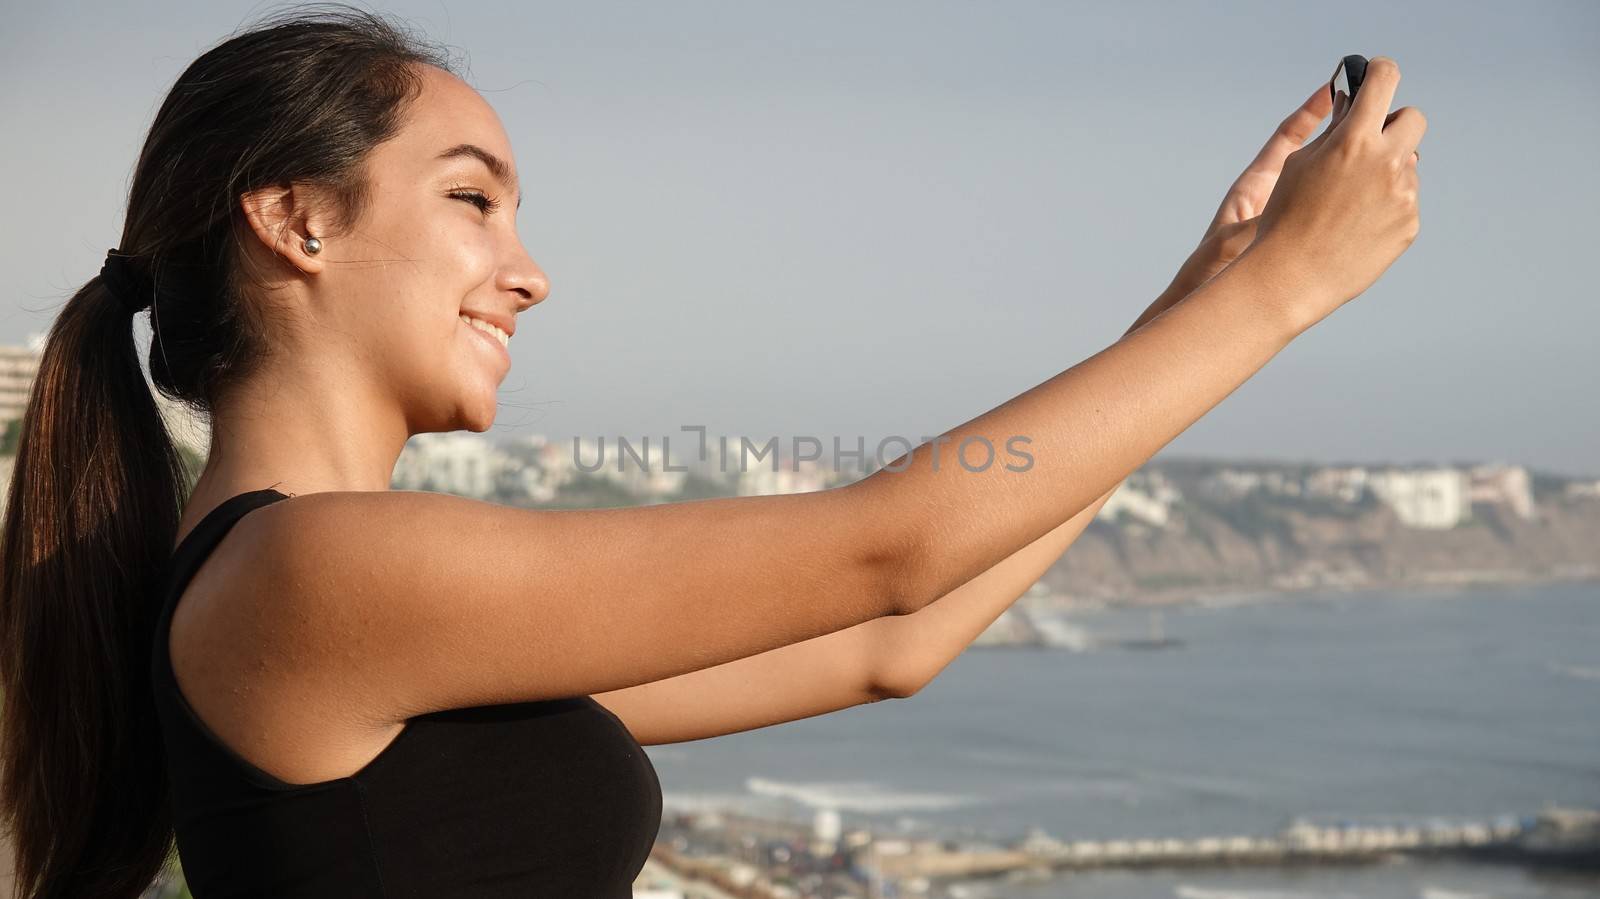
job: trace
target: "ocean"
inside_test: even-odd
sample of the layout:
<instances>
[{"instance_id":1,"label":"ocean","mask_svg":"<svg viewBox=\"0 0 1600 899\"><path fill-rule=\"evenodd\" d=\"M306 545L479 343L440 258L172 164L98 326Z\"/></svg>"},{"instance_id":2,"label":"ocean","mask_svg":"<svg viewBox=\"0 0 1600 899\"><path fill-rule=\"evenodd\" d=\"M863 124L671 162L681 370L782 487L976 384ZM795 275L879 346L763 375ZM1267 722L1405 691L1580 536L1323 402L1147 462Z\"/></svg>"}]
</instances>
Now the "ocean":
<instances>
[{"instance_id":1,"label":"ocean","mask_svg":"<svg viewBox=\"0 0 1600 899\"><path fill-rule=\"evenodd\" d=\"M1037 827L1059 840L1275 835L1292 821L1382 823L1530 816L1548 804L1600 809L1600 584L1567 583L1533 586L1327 593L1198 602L1162 609L1162 631L1183 644L1170 650L969 648L918 694L742 734L646 749L659 774L668 811L710 805L803 819L826 807L840 812L845 827L865 825L878 832L1012 840ZM1355 867L1093 872L1025 886L994 881L972 885L973 899L1078 897L1212 899L1307 899L1342 896L1445 899L1600 896L1600 879L1486 864L1404 861ZM1148 610L1110 608L1064 614L1060 626L1101 642L1147 636Z\"/></svg>"}]
</instances>

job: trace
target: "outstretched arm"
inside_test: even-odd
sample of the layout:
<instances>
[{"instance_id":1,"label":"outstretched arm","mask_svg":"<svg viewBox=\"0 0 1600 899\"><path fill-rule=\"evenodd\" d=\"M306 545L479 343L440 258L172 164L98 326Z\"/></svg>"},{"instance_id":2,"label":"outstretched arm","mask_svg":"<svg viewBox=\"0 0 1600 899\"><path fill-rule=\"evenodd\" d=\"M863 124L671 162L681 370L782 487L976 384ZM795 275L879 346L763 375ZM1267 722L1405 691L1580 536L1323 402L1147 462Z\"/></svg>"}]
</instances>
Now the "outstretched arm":
<instances>
[{"instance_id":1,"label":"outstretched arm","mask_svg":"<svg viewBox=\"0 0 1600 899\"><path fill-rule=\"evenodd\" d=\"M792 721L894 697L909 696L939 672L1043 574L1088 525L1115 489L1063 524L950 593L913 614L879 618L815 638L677 676L593 695L594 699L617 716L641 745L655 745L704 739ZM1186 285L1181 276L1129 328L1130 333L1177 301Z\"/></svg>"},{"instance_id":2,"label":"outstretched arm","mask_svg":"<svg viewBox=\"0 0 1600 899\"><path fill-rule=\"evenodd\" d=\"M940 671L1017 598L1024 593L1082 531L1111 493L1058 528L926 607L910 615L879 618L832 633L682 675L594 695L593 699L617 716L641 746L697 740L762 728L913 693Z\"/></svg>"},{"instance_id":3,"label":"outstretched arm","mask_svg":"<svg viewBox=\"0 0 1600 899\"><path fill-rule=\"evenodd\" d=\"M879 618L815 638L681 675L593 696L617 715L643 746L688 741L760 728L890 698L913 695L936 676L1038 579L1083 532L1117 488L1113 487L1070 519L972 579L912 614ZM1322 84L1310 97L1283 121L1226 194L1201 241L1162 294L1127 330L1131 334L1229 266L1254 241L1256 224L1289 153L1305 143L1321 120Z\"/></svg>"},{"instance_id":4,"label":"outstretched arm","mask_svg":"<svg viewBox=\"0 0 1600 899\"><path fill-rule=\"evenodd\" d=\"M1077 515L976 578L912 614L870 621L858 627L870 629L879 646L870 653L876 660L873 692L892 697L910 697L931 681L1041 576L1087 527L1117 488L1112 488ZM1130 334L1231 265L1255 239L1258 218L1278 180L1287 156L1311 137L1322 118L1324 85L1319 84L1309 97L1277 127L1252 161L1231 185L1200 242L1164 292L1127 330Z\"/></svg>"},{"instance_id":5,"label":"outstretched arm","mask_svg":"<svg viewBox=\"0 0 1600 899\"><path fill-rule=\"evenodd\" d=\"M593 695L593 699L616 715L642 746L704 739L793 721L885 699L910 696L936 675L1043 574L1081 533L1114 491L1108 493L1066 522L950 593L910 615L877 618L845 629L722 664L660 680Z\"/></svg>"},{"instance_id":6,"label":"outstretched arm","mask_svg":"<svg viewBox=\"0 0 1600 899\"><path fill-rule=\"evenodd\" d=\"M965 584L910 615L876 619L856 627L870 631L873 641L873 693L882 697L901 698L912 696L928 683L1036 583L1082 533L1121 484L1117 484L1069 520ZM1134 331L1186 295L1190 286L1184 272L1209 268L1212 252L1222 252L1203 243L1169 288L1131 325L1126 334Z\"/></svg>"}]
</instances>

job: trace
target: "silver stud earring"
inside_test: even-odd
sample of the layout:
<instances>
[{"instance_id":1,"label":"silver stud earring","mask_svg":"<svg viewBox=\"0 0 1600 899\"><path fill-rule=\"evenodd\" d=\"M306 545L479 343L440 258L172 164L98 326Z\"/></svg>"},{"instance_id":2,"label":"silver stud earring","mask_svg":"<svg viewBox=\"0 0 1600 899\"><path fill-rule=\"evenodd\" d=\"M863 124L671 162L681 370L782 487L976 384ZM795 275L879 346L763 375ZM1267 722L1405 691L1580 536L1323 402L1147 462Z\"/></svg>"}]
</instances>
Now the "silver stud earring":
<instances>
[{"instance_id":1,"label":"silver stud earring","mask_svg":"<svg viewBox=\"0 0 1600 899\"><path fill-rule=\"evenodd\" d=\"M319 253L322 248L322 242L317 238L313 236L307 238L304 242L304 248L306 253L313 255Z\"/></svg>"}]
</instances>

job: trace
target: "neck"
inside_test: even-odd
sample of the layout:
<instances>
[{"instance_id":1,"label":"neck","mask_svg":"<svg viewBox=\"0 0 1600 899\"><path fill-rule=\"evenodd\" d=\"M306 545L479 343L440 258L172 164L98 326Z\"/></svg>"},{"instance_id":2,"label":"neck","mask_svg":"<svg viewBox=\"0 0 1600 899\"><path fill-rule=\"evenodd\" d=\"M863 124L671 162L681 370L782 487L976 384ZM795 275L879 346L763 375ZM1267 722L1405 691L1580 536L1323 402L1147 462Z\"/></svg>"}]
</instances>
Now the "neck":
<instances>
[{"instance_id":1,"label":"neck","mask_svg":"<svg viewBox=\"0 0 1600 899\"><path fill-rule=\"evenodd\" d=\"M211 419L210 455L191 496L218 498L268 486L290 495L332 491L381 491L389 489L394 467L410 433L392 390L384 390L363 376L351 377L348 365L307 365L302 358L291 368L266 369L220 401Z\"/></svg>"}]
</instances>

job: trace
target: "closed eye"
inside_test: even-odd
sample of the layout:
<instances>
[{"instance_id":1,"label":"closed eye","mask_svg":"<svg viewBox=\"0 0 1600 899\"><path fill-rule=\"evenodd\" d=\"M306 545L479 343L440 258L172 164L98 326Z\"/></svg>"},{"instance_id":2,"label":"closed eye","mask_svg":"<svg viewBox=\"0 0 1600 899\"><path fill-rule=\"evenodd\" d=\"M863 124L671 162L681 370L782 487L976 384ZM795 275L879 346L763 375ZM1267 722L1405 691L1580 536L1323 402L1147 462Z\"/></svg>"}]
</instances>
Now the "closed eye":
<instances>
[{"instance_id":1,"label":"closed eye","mask_svg":"<svg viewBox=\"0 0 1600 899\"><path fill-rule=\"evenodd\" d=\"M487 215L498 209L500 205L499 201L477 191L454 191L449 194L450 197L462 200L478 207L480 211Z\"/></svg>"}]
</instances>

